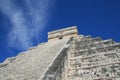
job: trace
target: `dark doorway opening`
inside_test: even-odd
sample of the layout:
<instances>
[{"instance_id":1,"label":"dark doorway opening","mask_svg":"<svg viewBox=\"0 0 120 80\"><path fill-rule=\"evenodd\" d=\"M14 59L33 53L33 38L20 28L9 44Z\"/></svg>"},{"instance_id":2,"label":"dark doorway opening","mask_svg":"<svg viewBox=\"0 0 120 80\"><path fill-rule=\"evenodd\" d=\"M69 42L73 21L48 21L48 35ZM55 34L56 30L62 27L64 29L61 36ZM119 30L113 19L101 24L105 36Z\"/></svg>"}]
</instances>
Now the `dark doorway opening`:
<instances>
[{"instance_id":1,"label":"dark doorway opening","mask_svg":"<svg viewBox=\"0 0 120 80\"><path fill-rule=\"evenodd\" d=\"M59 36L59 40L64 38L62 37L62 35L60 38Z\"/></svg>"}]
</instances>

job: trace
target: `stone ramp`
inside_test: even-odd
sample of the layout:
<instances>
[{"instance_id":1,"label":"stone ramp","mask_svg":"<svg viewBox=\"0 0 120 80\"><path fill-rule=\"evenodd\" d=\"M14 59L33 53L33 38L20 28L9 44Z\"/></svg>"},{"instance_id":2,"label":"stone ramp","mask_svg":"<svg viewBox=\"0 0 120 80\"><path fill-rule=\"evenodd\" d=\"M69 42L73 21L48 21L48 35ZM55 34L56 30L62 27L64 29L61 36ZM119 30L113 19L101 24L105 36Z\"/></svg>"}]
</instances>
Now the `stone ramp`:
<instances>
[{"instance_id":1,"label":"stone ramp","mask_svg":"<svg viewBox=\"0 0 120 80\"><path fill-rule=\"evenodd\" d=\"M36 47L32 48L28 51L15 57L16 58L11 58L7 59L4 63L0 64L1 68L0 66L0 80L38 80L42 75L49 67L55 59L57 55L64 47L64 46L67 42L69 40L65 40L63 39L61 40L56 41L52 42L54 41L47 42Z\"/></svg>"}]
</instances>

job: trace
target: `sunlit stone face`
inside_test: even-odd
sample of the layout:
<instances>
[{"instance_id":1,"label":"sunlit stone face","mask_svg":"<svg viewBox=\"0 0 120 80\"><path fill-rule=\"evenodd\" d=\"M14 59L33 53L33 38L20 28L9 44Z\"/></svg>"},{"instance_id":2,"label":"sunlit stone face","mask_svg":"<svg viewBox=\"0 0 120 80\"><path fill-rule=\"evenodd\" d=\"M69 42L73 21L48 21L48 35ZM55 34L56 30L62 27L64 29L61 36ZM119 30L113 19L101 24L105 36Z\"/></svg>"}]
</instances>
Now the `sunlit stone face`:
<instances>
[{"instance_id":1,"label":"sunlit stone face","mask_svg":"<svg viewBox=\"0 0 120 80\"><path fill-rule=\"evenodd\" d=\"M75 26L67 28L66 28L54 31L50 32L48 32L48 41L54 41L52 40L56 41L55 40L67 39L71 37L77 37L78 35L77 27Z\"/></svg>"},{"instance_id":2,"label":"sunlit stone face","mask_svg":"<svg viewBox=\"0 0 120 80\"><path fill-rule=\"evenodd\" d=\"M98 37L92 38L94 37L90 36L78 35L77 28L75 27L70 27L68 28L62 29L54 31L48 33L48 42L42 43L36 46L31 48L27 51L22 53L17 56L12 58L8 58L4 63L0 64L0 80L120 80L120 43L118 43L114 41L111 39L106 40L102 40L102 38ZM74 37L75 38L70 38L70 37Z\"/></svg>"}]
</instances>

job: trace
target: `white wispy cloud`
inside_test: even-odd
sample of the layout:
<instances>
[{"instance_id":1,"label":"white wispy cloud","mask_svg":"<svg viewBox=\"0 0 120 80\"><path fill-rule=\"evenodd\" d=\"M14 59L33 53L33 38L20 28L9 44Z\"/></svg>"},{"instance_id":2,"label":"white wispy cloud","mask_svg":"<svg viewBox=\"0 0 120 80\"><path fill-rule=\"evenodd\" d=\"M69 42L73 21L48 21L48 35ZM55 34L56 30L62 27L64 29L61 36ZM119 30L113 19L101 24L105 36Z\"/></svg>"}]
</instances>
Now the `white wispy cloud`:
<instances>
[{"instance_id":1,"label":"white wispy cloud","mask_svg":"<svg viewBox=\"0 0 120 80\"><path fill-rule=\"evenodd\" d=\"M20 49L24 49L24 50L33 45L32 39L33 37L37 39L39 34L45 27L49 19L48 20L49 15L50 7L51 9L51 4L52 4L54 3L49 1L51 0L21 0L24 4L24 6L17 5L19 4L15 2L19 2L19 0L0 0L0 11L2 11L9 19L12 25L12 26L9 32L8 37L8 46L11 47Z\"/></svg>"}]
</instances>

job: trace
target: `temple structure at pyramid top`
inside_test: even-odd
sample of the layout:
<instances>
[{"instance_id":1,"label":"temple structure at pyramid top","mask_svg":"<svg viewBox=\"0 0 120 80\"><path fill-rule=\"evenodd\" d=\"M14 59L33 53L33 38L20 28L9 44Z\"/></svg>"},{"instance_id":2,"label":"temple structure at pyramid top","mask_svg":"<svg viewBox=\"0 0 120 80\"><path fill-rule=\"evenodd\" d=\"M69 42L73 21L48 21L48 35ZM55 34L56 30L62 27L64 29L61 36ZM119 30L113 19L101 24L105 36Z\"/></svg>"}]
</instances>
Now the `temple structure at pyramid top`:
<instances>
[{"instance_id":1,"label":"temple structure at pyramid top","mask_svg":"<svg viewBox=\"0 0 120 80\"><path fill-rule=\"evenodd\" d=\"M48 41L54 40L67 39L68 39L72 37L78 37L78 33L77 26L73 26L73 27L66 28L53 31L49 32L48 33Z\"/></svg>"},{"instance_id":2,"label":"temple structure at pyramid top","mask_svg":"<svg viewBox=\"0 0 120 80\"><path fill-rule=\"evenodd\" d=\"M38 44L38 45L29 49L28 51L20 53L18 56L6 59L3 63L0 64L0 80L120 80L120 43L116 42L111 39L103 40L102 38L98 37L87 36L79 35L78 32L76 25L72 27L56 30L57 31L48 32L48 42Z\"/></svg>"}]
</instances>

